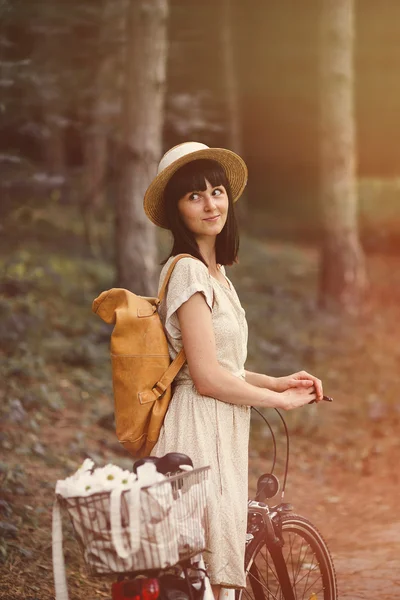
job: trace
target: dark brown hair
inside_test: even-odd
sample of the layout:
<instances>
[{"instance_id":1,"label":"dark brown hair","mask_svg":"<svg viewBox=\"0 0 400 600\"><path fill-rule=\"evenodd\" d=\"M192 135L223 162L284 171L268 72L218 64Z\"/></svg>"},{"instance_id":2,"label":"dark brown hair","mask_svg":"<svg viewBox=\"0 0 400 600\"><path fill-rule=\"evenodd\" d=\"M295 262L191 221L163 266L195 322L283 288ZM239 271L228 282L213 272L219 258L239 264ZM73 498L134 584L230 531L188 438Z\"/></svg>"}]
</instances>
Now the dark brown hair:
<instances>
[{"instance_id":1,"label":"dark brown hair","mask_svg":"<svg viewBox=\"0 0 400 600\"><path fill-rule=\"evenodd\" d=\"M234 211L232 194L230 184L222 165L216 161L208 159L197 159L183 166L171 177L164 191L164 199L169 228L173 235L173 247L168 257L163 264L172 256L182 253L188 253L206 263L200 251L193 234L184 224L178 209L178 201L189 192L196 191L205 191L207 187L206 180L214 187L221 185L226 188L228 199L228 208L227 219L223 229L216 237L216 263L223 265L231 265L236 262L239 248L239 238L237 222Z\"/></svg>"}]
</instances>

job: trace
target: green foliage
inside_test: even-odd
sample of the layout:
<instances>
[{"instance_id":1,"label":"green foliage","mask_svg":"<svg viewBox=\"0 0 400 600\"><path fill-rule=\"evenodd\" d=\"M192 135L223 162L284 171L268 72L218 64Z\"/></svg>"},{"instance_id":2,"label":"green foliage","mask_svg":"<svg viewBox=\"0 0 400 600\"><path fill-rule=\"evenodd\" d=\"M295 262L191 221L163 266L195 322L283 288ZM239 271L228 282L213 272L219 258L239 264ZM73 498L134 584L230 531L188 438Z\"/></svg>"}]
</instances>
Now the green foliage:
<instances>
[{"instance_id":1,"label":"green foliage","mask_svg":"<svg viewBox=\"0 0 400 600\"><path fill-rule=\"evenodd\" d=\"M41 426L36 416L44 411L60 411L73 396L61 389L58 380L65 373L88 394L111 393L111 380L100 385L97 379L99 372L104 371L104 363L109 364L108 349L109 330L91 313L91 303L101 290L112 286L112 269L108 264L89 258L74 258L74 253L66 251L71 240L70 232L75 226L75 214L67 207L61 220L59 207L58 217L62 227L52 229L52 239L48 247L26 239L23 247L14 251L0 254L0 334L4 355L0 354L0 376L4 398L0 405L0 413L12 422L24 421L34 432ZM14 221L14 232L24 232L26 224ZM55 241L59 251L52 251ZM33 420L28 414L36 415Z\"/></svg>"},{"instance_id":2,"label":"green foliage","mask_svg":"<svg viewBox=\"0 0 400 600\"><path fill-rule=\"evenodd\" d=\"M0 463L0 475L1 487L3 491L12 494L17 494L21 492L26 484L26 474L24 469L21 464L14 465L11 469L6 463Z\"/></svg>"}]
</instances>

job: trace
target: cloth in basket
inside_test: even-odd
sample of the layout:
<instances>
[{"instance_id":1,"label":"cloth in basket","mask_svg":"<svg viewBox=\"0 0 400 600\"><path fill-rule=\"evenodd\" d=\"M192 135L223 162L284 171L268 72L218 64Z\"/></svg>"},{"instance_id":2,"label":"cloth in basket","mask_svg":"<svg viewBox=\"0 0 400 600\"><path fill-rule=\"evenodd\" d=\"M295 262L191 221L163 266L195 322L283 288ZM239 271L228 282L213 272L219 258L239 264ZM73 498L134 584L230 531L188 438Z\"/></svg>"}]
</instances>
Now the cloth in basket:
<instances>
[{"instance_id":1,"label":"cloth in basket","mask_svg":"<svg viewBox=\"0 0 400 600\"><path fill-rule=\"evenodd\" d=\"M203 516L205 512L207 499L207 490L200 484L194 484L179 495L179 496L172 505L170 517L176 528L178 537L177 541L180 554L206 548L205 539L204 523L198 517Z\"/></svg>"}]
</instances>

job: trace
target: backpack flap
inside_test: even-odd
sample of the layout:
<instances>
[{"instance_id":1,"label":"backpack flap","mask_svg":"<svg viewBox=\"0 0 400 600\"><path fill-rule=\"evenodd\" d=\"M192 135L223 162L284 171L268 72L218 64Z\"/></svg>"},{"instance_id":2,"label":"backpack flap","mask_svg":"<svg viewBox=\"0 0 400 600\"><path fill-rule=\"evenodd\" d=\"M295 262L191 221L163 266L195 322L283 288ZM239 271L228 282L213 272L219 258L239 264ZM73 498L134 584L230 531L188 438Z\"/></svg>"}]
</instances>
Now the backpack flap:
<instances>
[{"instance_id":1,"label":"backpack flap","mask_svg":"<svg viewBox=\"0 0 400 600\"><path fill-rule=\"evenodd\" d=\"M92 311L109 324L115 323L115 309L119 306L123 305L126 294L129 291L119 288L114 288L103 292L92 302Z\"/></svg>"}]
</instances>

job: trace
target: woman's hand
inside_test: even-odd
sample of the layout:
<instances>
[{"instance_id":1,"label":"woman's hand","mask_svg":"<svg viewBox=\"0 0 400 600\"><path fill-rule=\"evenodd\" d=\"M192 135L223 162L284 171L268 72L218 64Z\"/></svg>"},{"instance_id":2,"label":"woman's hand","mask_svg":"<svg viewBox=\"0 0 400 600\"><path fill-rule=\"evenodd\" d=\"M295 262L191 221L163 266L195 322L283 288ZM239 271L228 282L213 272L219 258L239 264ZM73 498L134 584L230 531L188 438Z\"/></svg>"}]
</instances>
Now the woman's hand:
<instances>
[{"instance_id":1,"label":"woman's hand","mask_svg":"<svg viewBox=\"0 0 400 600\"><path fill-rule=\"evenodd\" d=\"M284 392L294 388L309 390L314 387L316 395L315 399L317 402L323 399L323 389L321 380L305 371L301 371L288 376L275 378L275 384L274 389L278 392Z\"/></svg>"},{"instance_id":2,"label":"woman's hand","mask_svg":"<svg viewBox=\"0 0 400 600\"><path fill-rule=\"evenodd\" d=\"M280 393L282 400L282 402L279 407L286 411L306 405L313 401L317 401L317 396L316 391L314 386L310 387L296 387L290 388L285 391Z\"/></svg>"}]
</instances>

